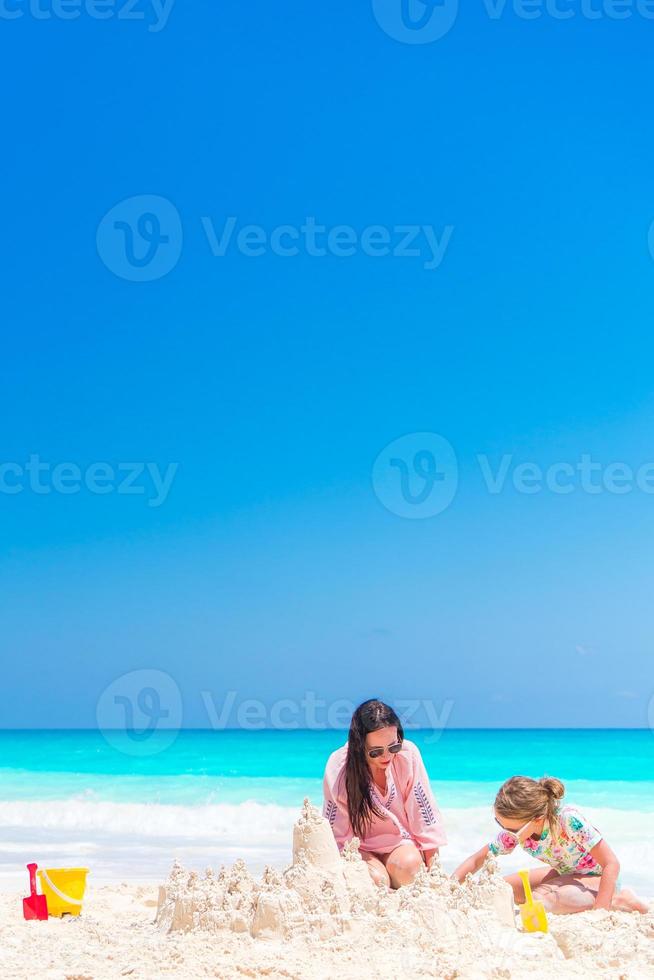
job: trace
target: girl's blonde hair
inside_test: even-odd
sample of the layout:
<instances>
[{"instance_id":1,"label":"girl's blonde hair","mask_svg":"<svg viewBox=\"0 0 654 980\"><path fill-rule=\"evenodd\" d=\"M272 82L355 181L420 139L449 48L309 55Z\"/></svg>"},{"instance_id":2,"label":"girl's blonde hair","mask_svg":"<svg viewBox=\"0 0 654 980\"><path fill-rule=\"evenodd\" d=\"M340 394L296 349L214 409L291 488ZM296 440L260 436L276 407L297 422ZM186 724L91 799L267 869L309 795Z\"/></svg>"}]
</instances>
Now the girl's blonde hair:
<instances>
[{"instance_id":1,"label":"girl's blonde hair","mask_svg":"<svg viewBox=\"0 0 654 980\"><path fill-rule=\"evenodd\" d=\"M545 776L538 780L523 776L514 776L506 781L500 788L496 797L494 806L497 816L517 820L521 820L525 823L536 819L545 818L551 834L554 836L558 831L557 802L564 797L565 790L564 783L553 777Z\"/></svg>"}]
</instances>

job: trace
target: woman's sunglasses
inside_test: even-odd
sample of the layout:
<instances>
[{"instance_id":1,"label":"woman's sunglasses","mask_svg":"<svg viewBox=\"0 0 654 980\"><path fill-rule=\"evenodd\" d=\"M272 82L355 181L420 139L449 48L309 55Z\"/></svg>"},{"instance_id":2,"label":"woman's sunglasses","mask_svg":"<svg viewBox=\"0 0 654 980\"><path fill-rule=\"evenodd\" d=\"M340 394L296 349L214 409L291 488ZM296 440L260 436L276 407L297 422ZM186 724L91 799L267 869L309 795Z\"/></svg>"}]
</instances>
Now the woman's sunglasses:
<instances>
[{"instance_id":1,"label":"woman's sunglasses","mask_svg":"<svg viewBox=\"0 0 654 980\"><path fill-rule=\"evenodd\" d=\"M372 759L381 758L387 750L391 754L396 754L402 749L402 742L398 740L398 742L386 747L377 747L367 750L368 756Z\"/></svg>"}]
</instances>

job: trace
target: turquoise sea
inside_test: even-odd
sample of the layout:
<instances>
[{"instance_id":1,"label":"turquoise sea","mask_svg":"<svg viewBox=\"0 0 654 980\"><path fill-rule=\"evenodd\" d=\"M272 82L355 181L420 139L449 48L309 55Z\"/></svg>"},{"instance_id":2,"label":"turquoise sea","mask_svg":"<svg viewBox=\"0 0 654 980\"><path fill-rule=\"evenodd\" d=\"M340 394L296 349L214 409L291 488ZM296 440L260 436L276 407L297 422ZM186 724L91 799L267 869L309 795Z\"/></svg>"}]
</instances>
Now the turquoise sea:
<instances>
[{"instance_id":1,"label":"turquoise sea","mask_svg":"<svg viewBox=\"0 0 654 980\"><path fill-rule=\"evenodd\" d=\"M99 878L157 878L165 874L174 856L193 866L218 865L242 856L258 871L266 862L282 866L290 855L291 826L305 795L320 806L322 772L329 753L346 741L346 731L156 731L147 738L122 731L0 731L0 877L19 877L26 861L87 864ZM623 876L654 895L654 849L651 825L654 818L654 734L647 730L446 730L441 733L411 731L406 733L420 748L451 839L442 856L445 867L452 867L493 833L491 806L496 789L510 774L556 775L566 783L568 798L587 811L622 858Z\"/></svg>"}]
</instances>

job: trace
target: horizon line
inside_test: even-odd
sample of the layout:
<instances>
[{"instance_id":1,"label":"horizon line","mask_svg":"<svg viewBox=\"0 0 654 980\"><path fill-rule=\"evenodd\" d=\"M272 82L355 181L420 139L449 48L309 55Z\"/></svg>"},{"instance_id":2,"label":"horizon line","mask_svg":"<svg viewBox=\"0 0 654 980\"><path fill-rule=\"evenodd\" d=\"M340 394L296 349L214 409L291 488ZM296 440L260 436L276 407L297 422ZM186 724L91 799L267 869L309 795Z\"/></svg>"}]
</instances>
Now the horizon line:
<instances>
[{"instance_id":1,"label":"horizon line","mask_svg":"<svg viewBox=\"0 0 654 980\"><path fill-rule=\"evenodd\" d=\"M654 736L654 730L649 726L610 726L606 727L586 726L550 726L546 727L536 726L444 726L443 728L427 727L408 728L408 733L461 732L514 732L518 731L543 732L651 732ZM205 733L236 732L251 735L273 732L286 735L304 733L348 732L350 727L286 728L264 726L254 729L235 726L213 727L182 727L178 728L161 726L151 734L176 732L180 733ZM27 728L0 728L0 734L37 733L81 733L126 732L132 730L121 726L113 728L105 727L43 727ZM137 727L136 731L143 730Z\"/></svg>"}]
</instances>

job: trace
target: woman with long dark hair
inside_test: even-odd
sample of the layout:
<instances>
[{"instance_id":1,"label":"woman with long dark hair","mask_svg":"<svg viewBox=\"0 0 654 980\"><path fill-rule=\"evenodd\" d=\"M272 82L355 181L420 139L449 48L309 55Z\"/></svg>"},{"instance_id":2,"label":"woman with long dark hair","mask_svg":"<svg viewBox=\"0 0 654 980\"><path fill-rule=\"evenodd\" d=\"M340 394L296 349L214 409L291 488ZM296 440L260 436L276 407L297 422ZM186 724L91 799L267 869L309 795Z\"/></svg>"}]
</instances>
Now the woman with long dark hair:
<instances>
[{"instance_id":1,"label":"woman with long dark hair","mask_svg":"<svg viewBox=\"0 0 654 980\"><path fill-rule=\"evenodd\" d=\"M361 853L375 882L396 888L412 881L422 865L429 867L440 846L447 842L441 817L429 785L428 777L417 746L405 738L400 720L391 707L373 698L361 704L353 713L347 744L334 752L327 762L324 779L324 814L330 823L339 848L355 836L359 838Z\"/></svg>"}]
</instances>

